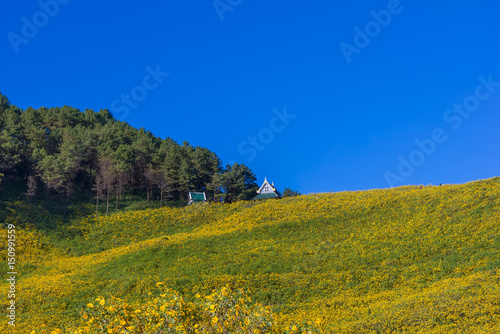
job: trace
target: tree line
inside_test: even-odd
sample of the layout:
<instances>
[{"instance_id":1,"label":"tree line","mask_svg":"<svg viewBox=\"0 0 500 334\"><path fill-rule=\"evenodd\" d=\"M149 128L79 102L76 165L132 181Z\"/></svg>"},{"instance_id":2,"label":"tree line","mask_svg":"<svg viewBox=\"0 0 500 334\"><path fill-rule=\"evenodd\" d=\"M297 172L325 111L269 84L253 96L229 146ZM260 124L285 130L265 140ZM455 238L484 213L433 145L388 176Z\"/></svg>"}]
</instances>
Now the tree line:
<instances>
[{"instance_id":1,"label":"tree line","mask_svg":"<svg viewBox=\"0 0 500 334\"><path fill-rule=\"evenodd\" d=\"M161 207L165 202L186 203L189 191L205 191L209 200L230 202L252 198L258 188L255 176L249 168L243 164L223 165L221 160L214 152L202 147L193 147L186 141L181 145L170 138L162 139L143 129L135 129L125 122L116 120L107 108L96 112L88 108L84 112L68 106L53 108L29 108L23 110L11 104L7 97L0 93L0 191L5 192L9 189L23 189L29 199L42 198L46 203L57 199L69 202L77 195L83 193L92 194L97 208L100 203L106 203L106 213L111 205L118 208L124 195L139 196L148 201L159 200Z\"/></svg>"}]
</instances>

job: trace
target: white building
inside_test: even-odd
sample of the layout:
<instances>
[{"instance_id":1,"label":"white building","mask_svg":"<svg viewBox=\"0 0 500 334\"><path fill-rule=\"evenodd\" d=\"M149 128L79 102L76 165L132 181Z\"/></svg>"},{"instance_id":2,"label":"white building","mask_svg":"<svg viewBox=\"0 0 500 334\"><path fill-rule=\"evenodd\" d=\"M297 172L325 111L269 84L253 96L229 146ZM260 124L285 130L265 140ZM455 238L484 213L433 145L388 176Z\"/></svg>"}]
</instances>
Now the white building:
<instances>
[{"instance_id":1,"label":"white building","mask_svg":"<svg viewBox=\"0 0 500 334\"><path fill-rule=\"evenodd\" d=\"M279 192L278 192L274 186L274 182L270 184L267 180L267 178L265 178L264 182L260 188L261 189L257 190L258 195L253 198L253 200L267 199L272 198L280 198Z\"/></svg>"}]
</instances>

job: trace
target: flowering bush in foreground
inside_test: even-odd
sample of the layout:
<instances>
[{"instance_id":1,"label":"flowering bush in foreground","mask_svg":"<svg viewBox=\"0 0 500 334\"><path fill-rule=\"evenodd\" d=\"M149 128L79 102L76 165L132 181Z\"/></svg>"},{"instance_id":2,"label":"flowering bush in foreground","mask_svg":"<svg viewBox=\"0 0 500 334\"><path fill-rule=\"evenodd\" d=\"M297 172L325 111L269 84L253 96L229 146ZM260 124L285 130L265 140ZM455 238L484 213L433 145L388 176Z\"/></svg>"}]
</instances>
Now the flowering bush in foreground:
<instances>
[{"instance_id":1,"label":"flowering bush in foreground","mask_svg":"<svg viewBox=\"0 0 500 334\"><path fill-rule=\"evenodd\" d=\"M196 295L192 302L188 302L179 293L167 288L163 289L158 296L141 305L132 305L121 299L113 297L109 299L98 297L93 302L88 303L83 315L83 325L77 329L75 333L121 333L125 334L146 333L156 334L171 333L271 333L281 332L277 329L275 317L270 309L259 304L252 304L251 299L242 290L232 290L227 286L206 296ZM293 325L287 327L285 333L321 333L312 321L301 326ZM160 282L158 286L164 284Z\"/></svg>"}]
</instances>

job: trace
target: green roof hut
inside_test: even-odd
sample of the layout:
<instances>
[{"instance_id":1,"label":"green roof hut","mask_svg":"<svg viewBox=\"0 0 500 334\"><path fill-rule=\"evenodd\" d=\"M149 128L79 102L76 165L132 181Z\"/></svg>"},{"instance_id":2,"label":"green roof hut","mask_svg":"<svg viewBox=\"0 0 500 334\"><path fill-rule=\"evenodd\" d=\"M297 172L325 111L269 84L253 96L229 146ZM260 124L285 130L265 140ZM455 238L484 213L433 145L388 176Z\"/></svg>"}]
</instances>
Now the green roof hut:
<instances>
[{"instance_id":1,"label":"green roof hut","mask_svg":"<svg viewBox=\"0 0 500 334\"><path fill-rule=\"evenodd\" d=\"M200 203L205 203L206 201L206 196L204 192L189 192L189 198L188 205Z\"/></svg>"}]
</instances>

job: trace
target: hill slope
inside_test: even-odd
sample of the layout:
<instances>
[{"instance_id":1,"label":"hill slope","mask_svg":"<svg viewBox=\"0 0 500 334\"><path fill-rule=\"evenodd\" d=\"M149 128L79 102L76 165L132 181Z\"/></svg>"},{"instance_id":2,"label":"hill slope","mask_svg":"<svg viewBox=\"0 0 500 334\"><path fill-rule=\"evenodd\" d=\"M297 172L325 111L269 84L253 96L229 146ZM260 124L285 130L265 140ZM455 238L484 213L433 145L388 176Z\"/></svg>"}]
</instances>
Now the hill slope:
<instances>
[{"instance_id":1,"label":"hill slope","mask_svg":"<svg viewBox=\"0 0 500 334\"><path fill-rule=\"evenodd\" d=\"M500 177L466 184L434 187L405 187L383 190L318 194L260 202L241 202L174 209L170 208L122 213L107 217L77 217L70 226L62 225L48 232L24 227L25 213L11 212L6 221L18 225L18 260L20 273L17 288L19 293L17 330L21 333L37 330L71 327L80 321L82 308L98 296L115 296L139 303L146 299L159 280L190 298L198 292L207 292L227 284L249 290L253 300L270 306L283 323L323 317L332 332L349 333L406 332L411 333L498 332L500 319ZM7 285L2 282L2 293L6 295ZM8 327L3 320L1 329Z\"/></svg>"}]
</instances>

